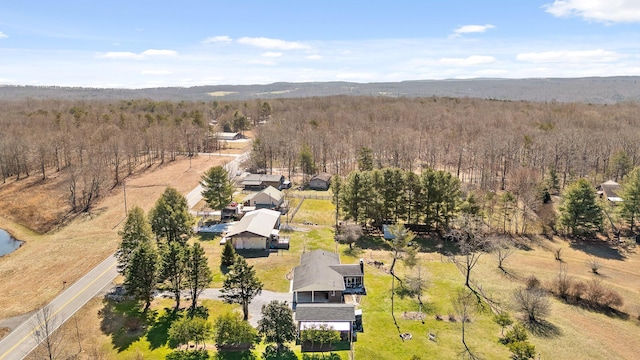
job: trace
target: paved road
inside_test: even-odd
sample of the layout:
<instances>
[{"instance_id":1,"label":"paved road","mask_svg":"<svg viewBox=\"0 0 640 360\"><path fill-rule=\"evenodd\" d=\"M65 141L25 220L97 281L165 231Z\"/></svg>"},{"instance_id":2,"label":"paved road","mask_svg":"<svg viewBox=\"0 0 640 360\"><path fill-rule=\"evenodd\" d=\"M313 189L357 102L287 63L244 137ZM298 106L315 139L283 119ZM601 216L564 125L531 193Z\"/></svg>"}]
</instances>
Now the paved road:
<instances>
[{"instance_id":1,"label":"paved road","mask_svg":"<svg viewBox=\"0 0 640 360\"><path fill-rule=\"evenodd\" d=\"M264 290L253 299L249 305L249 323L256 328L261 317L261 312L262 306L267 304L275 300L283 302L286 301L291 306L293 299L293 293L281 293ZM221 298L221 294L220 289L205 289L200 296L200 299L212 299L216 300Z\"/></svg>"},{"instance_id":2,"label":"paved road","mask_svg":"<svg viewBox=\"0 0 640 360\"><path fill-rule=\"evenodd\" d=\"M115 254L113 254L76 282L65 290L48 305L50 315L48 324L55 327L52 331L58 328L100 291L113 282L117 275ZM38 315L43 318L41 310L16 328L0 341L0 360L21 360L38 346L33 334L44 323L38 321ZM236 157L224 166L231 176L235 175L241 163L249 157L249 151L241 154L233 155L221 155ZM202 187L199 185L186 196L190 209L201 200Z\"/></svg>"},{"instance_id":3,"label":"paved road","mask_svg":"<svg viewBox=\"0 0 640 360\"><path fill-rule=\"evenodd\" d=\"M112 256L110 256L79 280L75 283L71 285L52 301L48 306L50 316L48 322L49 326L59 327L99 292L113 281L117 275L116 264L116 259ZM43 318L41 310L39 311L12 331L12 332L0 341L0 360L21 360L37 347L37 344L33 334L44 323L37 321Z\"/></svg>"}]
</instances>

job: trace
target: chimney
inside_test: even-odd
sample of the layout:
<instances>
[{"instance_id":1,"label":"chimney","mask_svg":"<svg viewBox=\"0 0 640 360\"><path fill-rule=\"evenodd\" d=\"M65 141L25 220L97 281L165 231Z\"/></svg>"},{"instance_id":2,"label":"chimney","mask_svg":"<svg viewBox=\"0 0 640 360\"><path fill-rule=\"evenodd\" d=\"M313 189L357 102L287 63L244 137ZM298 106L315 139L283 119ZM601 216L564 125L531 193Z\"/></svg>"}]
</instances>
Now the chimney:
<instances>
[{"instance_id":1,"label":"chimney","mask_svg":"<svg viewBox=\"0 0 640 360\"><path fill-rule=\"evenodd\" d=\"M364 262L362 258L359 261L361 271L364 275Z\"/></svg>"}]
</instances>

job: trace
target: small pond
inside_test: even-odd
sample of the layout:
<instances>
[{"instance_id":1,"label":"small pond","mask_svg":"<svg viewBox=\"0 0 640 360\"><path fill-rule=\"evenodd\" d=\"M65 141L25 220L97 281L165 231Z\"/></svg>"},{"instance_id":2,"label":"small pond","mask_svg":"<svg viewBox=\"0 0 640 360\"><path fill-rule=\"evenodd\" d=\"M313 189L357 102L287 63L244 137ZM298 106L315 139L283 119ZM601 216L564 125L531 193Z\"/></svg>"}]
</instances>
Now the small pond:
<instances>
[{"instance_id":1,"label":"small pond","mask_svg":"<svg viewBox=\"0 0 640 360\"><path fill-rule=\"evenodd\" d=\"M8 254L14 251L20 247L24 242L13 238L9 233L1 229L0 230L0 256Z\"/></svg>"}]
</instances>

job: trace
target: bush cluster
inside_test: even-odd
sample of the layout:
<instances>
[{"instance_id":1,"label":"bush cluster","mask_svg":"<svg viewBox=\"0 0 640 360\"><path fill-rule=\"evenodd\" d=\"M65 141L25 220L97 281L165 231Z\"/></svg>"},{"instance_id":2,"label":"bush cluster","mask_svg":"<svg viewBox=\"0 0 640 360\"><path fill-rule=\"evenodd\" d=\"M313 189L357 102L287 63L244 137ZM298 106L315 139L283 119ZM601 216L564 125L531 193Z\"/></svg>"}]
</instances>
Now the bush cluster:
<instances>
[{"instance_id":1,"label":"bush cluster","mask_svg":"<svg viewBox=\"0 0 640 360\"><path fill-rule=\"evenodd\" d=\"M588 282L580 281L576 281L570 277L561 274L550 283L550 290L554 295L563 299L568 302L579 303L584 305L590 308L602 310L610 310L620 308L624 302L623 298L614 290L610 289L603 285L601 281L594 279Z\"/></svg>"}]
</instances>

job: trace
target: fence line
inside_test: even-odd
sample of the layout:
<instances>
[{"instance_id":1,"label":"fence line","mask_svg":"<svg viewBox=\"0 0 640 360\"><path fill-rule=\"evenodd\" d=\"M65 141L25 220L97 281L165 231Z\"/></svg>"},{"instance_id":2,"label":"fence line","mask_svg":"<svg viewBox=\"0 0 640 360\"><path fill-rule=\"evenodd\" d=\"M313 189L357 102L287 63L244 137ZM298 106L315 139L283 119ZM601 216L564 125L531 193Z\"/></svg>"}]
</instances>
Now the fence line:
<instances>
[{"instance_id":1,"label":"fence line","mask_svg":"<svg viewBox=\"0 0 640 360\"><path fill-rule=\"evenodd\" d=\"M289 219L289 222L293 222L293 219L295 215L303 203L305 199L305 196L302 196L302 200L300 202L296 207L291 213L291 215Z\"/></svg>"}]
</instances>

